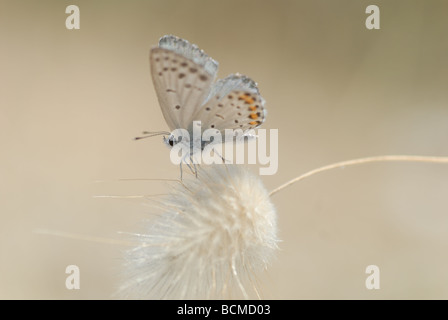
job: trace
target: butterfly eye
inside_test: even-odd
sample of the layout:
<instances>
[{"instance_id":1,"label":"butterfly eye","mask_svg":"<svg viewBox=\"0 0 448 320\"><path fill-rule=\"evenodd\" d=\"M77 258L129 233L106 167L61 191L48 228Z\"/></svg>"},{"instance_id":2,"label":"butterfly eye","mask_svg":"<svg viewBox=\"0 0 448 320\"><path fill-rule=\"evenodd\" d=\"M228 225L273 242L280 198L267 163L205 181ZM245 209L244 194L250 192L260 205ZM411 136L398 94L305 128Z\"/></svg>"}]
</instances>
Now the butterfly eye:
<instances>
[{"instance_id":1,"label":"butterfly eye","mask_svg":"<svg viewBox=\"0 0 448 320\"><path fill-rule=\"evenodd\" d=\"M172 139L171 138L168 142L171 147L174 145L174 140Z\"/></svg>"}]
</instances>

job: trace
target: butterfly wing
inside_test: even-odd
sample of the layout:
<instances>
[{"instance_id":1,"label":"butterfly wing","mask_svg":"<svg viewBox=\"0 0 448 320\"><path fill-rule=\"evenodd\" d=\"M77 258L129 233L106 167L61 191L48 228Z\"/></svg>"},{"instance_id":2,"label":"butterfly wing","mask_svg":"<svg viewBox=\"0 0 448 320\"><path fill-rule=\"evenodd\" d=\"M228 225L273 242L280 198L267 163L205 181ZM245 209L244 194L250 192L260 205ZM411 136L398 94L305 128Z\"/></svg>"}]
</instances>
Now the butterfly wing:
<instances>
[{"instance_id":1,"label":"butterfly wing","mask_svg":"<svg viewBox=\"0 0 448 320\"><path fill-rule=\"evenodd\" d=\"M171 35L160 38L159 46L151 49L150 58L151 73L155 89L163 115L170 129L182 128L187 129L190 127L193 120L200 120L192 118L202 107L203 103L210 93L211 85L215 79L218 67L218 63L206 54L195 45L191 44L187 41Z\"/></svg>"},{"instance_id":2,"label":"butterfly wing","mask_svg":"<svg viewBox=\"0 0 448 320\"><path fill-rule=\"evenodd\" d=\"M251 79L243 75L237 74L232 74L225 78L216 82L212 87L204 105L199 109L194 117L201 119L202 129L214 128L218 130L223 134L225 129L240 129L244 132L257 127L261 125L265 120L267 112L264 106L265 101L260 94L256 83Z\"/></svg>"}]
</instances>

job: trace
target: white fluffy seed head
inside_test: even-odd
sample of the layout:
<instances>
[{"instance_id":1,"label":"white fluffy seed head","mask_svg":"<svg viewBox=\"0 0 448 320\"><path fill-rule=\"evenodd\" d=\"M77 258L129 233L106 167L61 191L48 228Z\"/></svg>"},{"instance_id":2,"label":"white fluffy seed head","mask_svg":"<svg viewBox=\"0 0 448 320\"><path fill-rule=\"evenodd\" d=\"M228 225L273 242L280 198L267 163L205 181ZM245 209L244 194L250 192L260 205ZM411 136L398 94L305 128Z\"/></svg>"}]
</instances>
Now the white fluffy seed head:
<instances>
[{"instance_id":1,"label":"white fluffy seed head","mask_svg":"<svg viewBox=\"0 0 448 320\"><path fill-rule=\"evenodd\" d=\"M211 299L240 297L249 298L249 290L256 290L256 275L266 268L277 248L277 229L275 209L260 179L241 166L233 165L215 165L198 168L198 177L185 178L181 184L175 185L170 195L161 201L161 213L144 226L143 232L136 237L141 244L125 253L125 280L120 289L121 297L152 299Z\"/></svg>"}]
</instances>

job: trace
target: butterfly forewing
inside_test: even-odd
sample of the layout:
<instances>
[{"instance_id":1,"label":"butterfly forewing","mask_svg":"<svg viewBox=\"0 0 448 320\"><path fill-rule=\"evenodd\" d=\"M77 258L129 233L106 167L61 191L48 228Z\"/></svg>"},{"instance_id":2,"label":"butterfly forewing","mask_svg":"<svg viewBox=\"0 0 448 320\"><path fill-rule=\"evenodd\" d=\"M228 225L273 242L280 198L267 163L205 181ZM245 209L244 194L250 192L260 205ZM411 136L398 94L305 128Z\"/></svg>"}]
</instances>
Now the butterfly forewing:
<instances>
[{"instance_id":1,"label":"butterfly forewing","mask_svg":"<svg viewBox=\"0 0 448 320\"><path fill-rule=\"evenodd\" d=\"M161 39L158 47L152 49L150 56L151 71L155 88L162 111L167 123L171 130L178 128L188 129L191 125L192 121L201 119L193 119L193 117L202 106L204 101L210 92L211 85L215 78L218 64L195 46L190 44L186 41L173 36L166 36Z\"/></svg>"}]
</instances>

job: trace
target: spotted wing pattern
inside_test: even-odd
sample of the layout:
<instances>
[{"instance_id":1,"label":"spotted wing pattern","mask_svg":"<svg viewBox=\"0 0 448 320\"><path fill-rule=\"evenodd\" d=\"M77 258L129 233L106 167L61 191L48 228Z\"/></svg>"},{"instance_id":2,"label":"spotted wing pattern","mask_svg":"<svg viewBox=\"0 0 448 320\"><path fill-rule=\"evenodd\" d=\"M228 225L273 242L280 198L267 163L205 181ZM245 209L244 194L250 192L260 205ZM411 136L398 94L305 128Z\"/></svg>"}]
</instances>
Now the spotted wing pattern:
<instances>
[{"instance_id":1,"label":"spotted wing pattern","mask_svg":"<svg viewBox=\"0 0 448 320\"><path fill-rule=\"evenodd\" d=\"M259 126L265 121L266 115L266 110L264 107L265 101L261 96L255 82L246 76L238 74L234 74L218 81L214 84L206 101L202 108L198 110L194 118L202 119L202 129L215 128L222 132L226 129L240 129L244 132Z\"/></svg>"},{"instance_id":2,"label":"spotted wing pattern","mask_svg":"<svg viewBox=\"0 0 448 320\"><path fill-rule=\"evenodd\" d=\"M152 49L150 55L151 72L155 88L163 115L170 129L182 128L191 131L192 121L201 121L202 129L214 128L222 133L227 129L240 129L244 132L259 127L265 120L266 116L265 101L261 96L255 82L246 76L238 74L233 74L214 83L218 68L218 63L193 44L172 35L161 37L158 47Z\"/></svg>"},{"instance_id":3,"label":"spotted wing pattern","mask_svg":"<svg viewBox=\"0 0 448 320\"><path fill-rule=\"evenodd\" d=\"M211 86L216 76L218 67L218 63L211 58L196 46L191 44L187 41L174 36L163 36L159 42L159 46L152 49L150 53L150 59L151 73L161 109L165 119L170 129L183 128L187 129L191 124L193 117L202 106L210 91Z\"/></svg>"}]
</instances>

